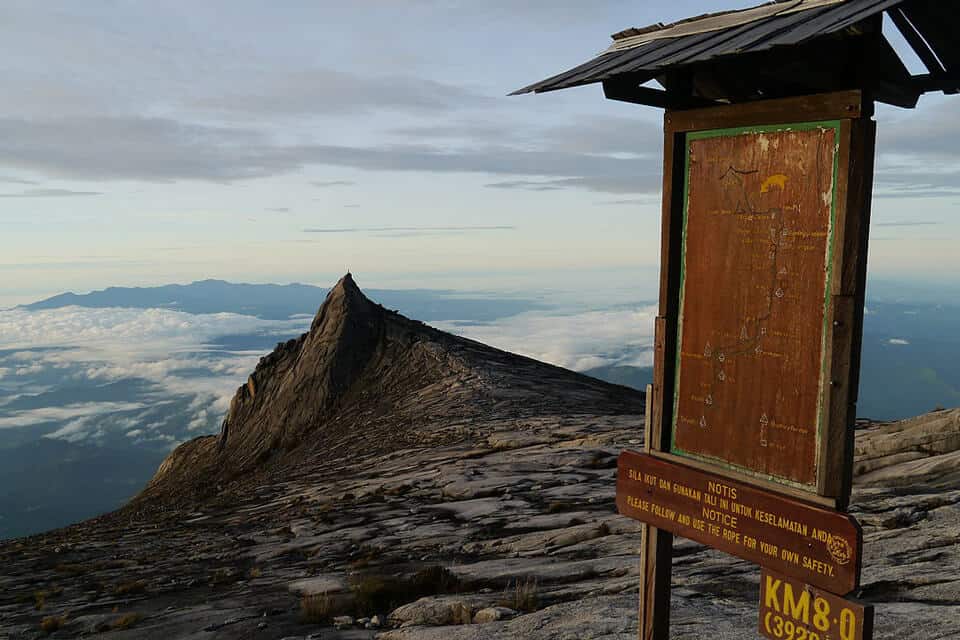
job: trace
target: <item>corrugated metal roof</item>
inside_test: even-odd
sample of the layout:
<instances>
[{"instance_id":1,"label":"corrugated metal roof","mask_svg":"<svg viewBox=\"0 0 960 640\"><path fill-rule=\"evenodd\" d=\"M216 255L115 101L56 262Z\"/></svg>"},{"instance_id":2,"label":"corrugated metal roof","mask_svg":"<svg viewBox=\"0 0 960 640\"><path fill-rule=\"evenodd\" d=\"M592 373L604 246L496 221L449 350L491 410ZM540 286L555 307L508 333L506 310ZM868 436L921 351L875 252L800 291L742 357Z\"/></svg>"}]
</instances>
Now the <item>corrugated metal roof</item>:
<instances>
[{"instance_id":1,"label":"corrugated metal roof","mask_svg":"<svg viewBox=\"0 0 960 640\"><path fill-rule=\"evenodd\" d=\"M797 45L817 37L839 32L901 3L906 0L788 0L741 11L716 14L659 28L622 32L620 40L626 43L618 47L616 41L610 49L585 63L547 79L515 91L512 95L533 92L542 92L591 84L627 74L652 78L669 68L708 61L721 56L759 52L782 46Z\"/></svg>"},{"instance_id":2,"label":"corrugated metal roof","mask_svg":"<svg viewBox=\"0 0 960 640\"><path fill-rule=\"evenodd\" d=\"M639 29L631 29L613 35L614 41L606 52L617 51L637 47L651 41L726 29L773 16L789 14L841 3L847 0L776 0L776 1L748 9L708 14L666 25L659 24Z\"/></svg>"}]
</instances>

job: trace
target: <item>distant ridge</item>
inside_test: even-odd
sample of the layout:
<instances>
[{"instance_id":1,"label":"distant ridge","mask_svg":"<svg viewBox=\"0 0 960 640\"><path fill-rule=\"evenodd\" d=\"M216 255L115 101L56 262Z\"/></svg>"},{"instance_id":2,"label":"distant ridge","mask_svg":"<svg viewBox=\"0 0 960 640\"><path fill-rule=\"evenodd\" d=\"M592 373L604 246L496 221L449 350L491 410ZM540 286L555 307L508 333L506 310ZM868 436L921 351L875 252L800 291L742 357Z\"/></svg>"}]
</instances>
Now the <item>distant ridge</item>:
<instances>
[{"instance_id":1,"label":"distant ridge","mask_svg":"<svg viewBox=\"0 0 960 640\"><path fill-rule=\"evenodd\" d=\"M139 308L163 308L195 314L229 312L280 321L298 315L314 315L315 301L327 295L328 288L299 283L285 284L261 284L235 283L214 279L208 279L185 284L173 284L150 287L112 287L83 294L68 292L18 307L29 310L41 310L75 306L94 308L122 307ZM394 290L376 289L369 292L384 304L408 314L433 321L466 319L485 321L545 307L540 303L516 298L471 296L445 289L402 289Z\"/></svg>"}]
</instances>

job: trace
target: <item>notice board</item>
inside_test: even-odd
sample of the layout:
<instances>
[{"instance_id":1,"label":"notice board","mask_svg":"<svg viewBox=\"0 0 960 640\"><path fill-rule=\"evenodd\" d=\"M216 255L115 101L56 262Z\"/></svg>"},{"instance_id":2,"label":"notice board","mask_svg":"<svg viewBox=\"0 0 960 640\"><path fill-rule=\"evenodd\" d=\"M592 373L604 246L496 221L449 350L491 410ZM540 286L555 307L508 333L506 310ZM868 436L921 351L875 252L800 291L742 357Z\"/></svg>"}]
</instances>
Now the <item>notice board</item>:
<instances>
[{"instance_id":1,"label":"notice board","mask_svg":"<svg viewBox=\"0 0 960 640\"><path fill-rule=\"evenodd\" d=\"M825 378L829 353L831 282L837 210L841 121L823 121L689 132L686 136L685 149L680 295L670 451L676 455L716 465L781 484L816 491L825 421Z\"/></svg>"}]
</instances>

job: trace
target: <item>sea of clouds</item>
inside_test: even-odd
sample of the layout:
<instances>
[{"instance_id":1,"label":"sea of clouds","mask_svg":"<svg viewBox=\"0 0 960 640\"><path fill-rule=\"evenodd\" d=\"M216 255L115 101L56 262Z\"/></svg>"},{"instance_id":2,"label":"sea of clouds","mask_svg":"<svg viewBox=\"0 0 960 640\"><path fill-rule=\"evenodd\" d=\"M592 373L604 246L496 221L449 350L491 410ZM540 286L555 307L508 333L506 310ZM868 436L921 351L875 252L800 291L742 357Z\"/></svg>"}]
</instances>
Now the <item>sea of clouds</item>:
<instances>
[{"instance_id":1,"label":"sea of clouds","mask_svg":"<svg viewBox=\"0 0 960 640\"><path fill-rule=\"evenodd\" d=\"M225 411L235 389L253 369L263 350L223 348L215 343L218 337L237 335L275 336L278 341L304 331L309 319L267 320L233 313L193 314L163 309L95 308L68 307L48 310L9 309L0 312L0 430L44 425L44 436L77 441L103 436L108 432L121 432L129 438L173 444L189 435L211 431ZM171 425L159 419L170 412L172 402L180 406L174 414L183 425ZM136 382L121 387L120 382Z\"/></svg>"},{"instance_id":2,"label":"sea of clouds","mask_svg":"<svg viewBox=\"0 0 960 640\"><path fill-rule=\"evenodd\" d=\"M527 312L485 323L459 322L443 322L433 323L435 327L509 351L578 371L582 371L603 366L653 366L652 348L654 321L657 311L655 304L636 308L571 312Z\"/></svg>"},{"instance_id":3,"label":"sea of clouds","mask_svg":"<svg viewBox=\"0 0 960 640\"><path fill-rule=\"evenodd\" d=\"M171 447L196 435L215 432L238 385L242 384L271 345L307 330L311 318L300 316L285 320L269 320L233 313L193 314L165 309L67 307L33 311L21 308L0 310L0 440L27 429L35 437L57 438L73 442L90 442L110 438L134 445ZM579 371L607 365L649 366L652 362L653 305L605 310L537 311L517 314L489 322L459 321L432 322L436 327L497 347ZM229 335L240 338L220 342Z\"/></svg>"}]
</instances>

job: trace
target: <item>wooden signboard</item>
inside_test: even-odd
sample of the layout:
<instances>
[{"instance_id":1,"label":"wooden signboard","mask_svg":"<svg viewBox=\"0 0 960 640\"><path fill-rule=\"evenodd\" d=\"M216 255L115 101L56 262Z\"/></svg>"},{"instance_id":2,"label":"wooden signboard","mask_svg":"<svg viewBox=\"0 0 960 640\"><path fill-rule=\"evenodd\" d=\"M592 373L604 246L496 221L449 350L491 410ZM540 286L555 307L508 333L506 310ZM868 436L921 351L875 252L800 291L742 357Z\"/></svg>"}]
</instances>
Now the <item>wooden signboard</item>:
<instances>
[{"instance_id":1,"label":"wooden signboard","mask_svg":"<svg viewBox=\"0 0 960 640\"><path fill-rule=\"evenodd\" d=\"M816 491L819 445L824 423L822 393L827 351L825 323L829 316L831 260L834 249L840 121L827 121L708 130L688 133L685 148L685 196L679 320L672 442L672 452L736 469L752 475Z\"/></svg>"},{"instance_id":2,"label":"wooden signboard","mask_svg":"<svg viewBox=\"0 0 960 640\"><path fill-rule=\"evenodd\" d=\"M847 514L818 507L742 483L724 479L645 454L625 450L619 457L616 501L620 513L663 530L700 542L735 556L773 569L834 593L845 594L855 589L859 582L862 538L861 529L854 519Z\"/></svg>"},{"instance_id":3,"label":"wooden signboard","mask_svg":"<svg viewBox=\"0 0 960 640\"><path fill-rule=\"evenodd\" d=\"M672 535L696 540L838 596L857 588L862 535L856 521L845 513L852 480L853 423L856 408L875 132L871 102L857 90L835 93L666 112L665 120L660 299L656 325L651 409L647 414L645 454L623 453L616 498L620 512L644 522L641 572L640 637L644 640L668 639ZM794 640L819 640L809 631L793 622Z\"/></svg>"},{"instance_id":4,"label":"wooden signboard","mask_svg":"<svg viewBox=\"0 0 960 640\"><path fill-rule=\"evenodd\" d=\"M760 635L771 640L873 640L874 606L849 599L845 599L764 568L761 575L759 622Z\"/></svg>"}]
</instances>

